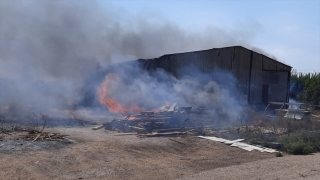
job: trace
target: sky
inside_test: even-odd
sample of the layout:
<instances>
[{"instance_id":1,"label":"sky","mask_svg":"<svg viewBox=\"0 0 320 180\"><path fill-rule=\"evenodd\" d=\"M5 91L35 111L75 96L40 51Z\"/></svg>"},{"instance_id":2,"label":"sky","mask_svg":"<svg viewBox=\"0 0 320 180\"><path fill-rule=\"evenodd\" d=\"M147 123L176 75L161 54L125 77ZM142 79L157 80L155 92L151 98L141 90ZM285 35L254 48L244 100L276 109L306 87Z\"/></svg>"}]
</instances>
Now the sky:
<instances>
[{"instance_id":1,"label":"sky","mask_svg":"<svg viewBox=\"0 0 320 180\"><path fill-rule=\"evenodd\" d=\"M0 0L0 77L14 78L23 77L27 74L33 79L72 78L81 81L98 67L103 68L111 63L144 58L154 58L167 54L195 51L231 46L243 46L270 57L291 66L299 72L320 72L320 0L306 0L302 1L294 0L240 0L109 0Z\"/></svg>"},{"instance_id":2,"label":"sky","mask_svg":"<svg viewBox=\"0 0 320 180\"><path fill-rule=\"evenodd\" d=\"M271 0L265 1L244 0L240 1L232 0L174 0L175 1L163 0L159 1L153 0L122 0L118 1L105 1L106 6L111 6L116 7L133 16L144 17L149 19L154 22L161 21L167 21L175 24L184 31L188 33L197 33L212 29L212 27L234 32L246 30L253 34L249 41L251 46L258 48L280 61L291 66L295 69L301 72L320 72L320 0L307 0L303 1L297 0L279 0L275 1Z\"/></svg>"}]
</instances>

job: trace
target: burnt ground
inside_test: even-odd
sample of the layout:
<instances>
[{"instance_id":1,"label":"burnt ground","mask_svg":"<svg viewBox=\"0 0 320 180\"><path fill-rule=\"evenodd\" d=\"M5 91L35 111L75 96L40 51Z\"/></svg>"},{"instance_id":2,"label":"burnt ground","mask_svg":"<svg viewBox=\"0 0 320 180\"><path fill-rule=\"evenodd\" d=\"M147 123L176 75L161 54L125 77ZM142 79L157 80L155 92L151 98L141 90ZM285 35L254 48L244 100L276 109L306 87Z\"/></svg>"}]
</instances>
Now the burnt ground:
<instances>
[{"instance_id":1,"label":"burnt ground","mask_svg":"<svg viewBox=\"0 0 320 180\"><path fill-rule=\"evenodd\" d=\"M18 131L14 131L12 132L2 133L0 136L0 153L9 153L15 151L29 151L44 150L57 149L65 147L70 144L74 143L74 141L70 139L59 139L45 140L41 140L41 139L34 142L31 141L35 138L38 133L29 134L31 133L25 131L24 132ZM31 138L26 138L30 136L30 135L35 136Z\"/></svg>"},{"instance_id":2,"label":"burnt ground","mask_svg":"<svg viewBox=\"0 0 320 180\"><path fill-rule=\"evenodd\" d=\"M21 134L26 132L16 132L10 135L1 135L0 144L0 179L174 179L186 177L200 172L217 168L230 166L270 158L275 158L274 154L255 152L250 152L212 141L198 138L194 136L164 137L154 137L142 138L135 135L126 135L108 131L102 129L95 131L88 127L72 127L68 128L57 127L44 129L48 132L57 133L68 135L66 140L58 141L38 140L34 142L21 139Z\"/></svg>"}]
</instances>

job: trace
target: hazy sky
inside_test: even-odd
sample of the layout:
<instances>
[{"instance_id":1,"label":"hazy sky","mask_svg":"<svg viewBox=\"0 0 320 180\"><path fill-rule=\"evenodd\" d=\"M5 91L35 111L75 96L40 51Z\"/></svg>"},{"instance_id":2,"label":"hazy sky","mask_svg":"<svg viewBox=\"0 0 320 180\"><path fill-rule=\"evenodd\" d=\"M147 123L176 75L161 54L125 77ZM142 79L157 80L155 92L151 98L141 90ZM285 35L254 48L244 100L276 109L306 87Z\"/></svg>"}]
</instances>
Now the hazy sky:
<instances>
[{"instance_id":1,"label":"hazy sky","mask_svg":"<svg viewBox=\"0 0 320 180\"><path fill-rule=\"evenodd\" d=\"M306 72L320 72L320 0L221 0L97 0L0 0L0 77L8 77L20 75L24 77L24 73L16 73L21 71L33 72L35 77L44 77L38 73L56 77L79 77L82 71L92 72L99 65L107 65L111 62L116 62L141 58L154 58L166 54L201 50L220 47L240 45L254 50L291 66L299 71Z\"/></svg>"},{"instance_id":2,"label":"hazy sky","mask_svg":"<svg viewBox=\"0 0 320 180\"><path fill-rule=\"evenodd\" d=\"M244 29L251 30L254 35L250 41L250 45L261 49L269 54L273 55L279 60L291 66L299 71L308 72L320 71L320 0L307 0L303 1L297 0L279 0L275 1L269 0L262 1L246 0L236 1L238 0L185 0L177 0L173 1L165 0L158 1L154 0L122 0L118 1L107 1L105 6L112 5L123 10L123 12L142 18L145 17L154 21L167 21L175 24L184 31L188 33L198 33L209 29L213 27L222 29L226 31L237 31L241 32Z\"/></svg>"}]
</instances>

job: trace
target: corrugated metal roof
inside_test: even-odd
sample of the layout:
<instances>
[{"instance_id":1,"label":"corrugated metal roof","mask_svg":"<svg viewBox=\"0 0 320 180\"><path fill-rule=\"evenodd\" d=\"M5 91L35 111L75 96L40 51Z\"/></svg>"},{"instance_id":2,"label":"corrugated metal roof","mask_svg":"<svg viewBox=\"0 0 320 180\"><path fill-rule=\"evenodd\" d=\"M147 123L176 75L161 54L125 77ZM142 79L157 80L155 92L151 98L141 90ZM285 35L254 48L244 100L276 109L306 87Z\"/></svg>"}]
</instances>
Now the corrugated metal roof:
<instances>
[{"instance_id":1,"label":"corrugated metal roof","mask_svg":"<svg viewBox=\"0 0 320 180\"><path fill-rule=\"evenodd\" d=\"M269 57L261 53L259 53L253 50L251 50L245 47L241 46L229 46L229 47L213 48L205 50L201 50L188 52L175 53L171 54L166 54L162 56L158 57L161 58L166 56L175 55L185 54L192 53L201 52L215 50L220 50L230 48L241 48L245 49L249 51L252 51L265 57L266 58L267 58L273 62L270 63L278 63L284 66L286 66L285 70L291 69L292 67L288 65L276 60Z\"/></svg>"}]
</instances>

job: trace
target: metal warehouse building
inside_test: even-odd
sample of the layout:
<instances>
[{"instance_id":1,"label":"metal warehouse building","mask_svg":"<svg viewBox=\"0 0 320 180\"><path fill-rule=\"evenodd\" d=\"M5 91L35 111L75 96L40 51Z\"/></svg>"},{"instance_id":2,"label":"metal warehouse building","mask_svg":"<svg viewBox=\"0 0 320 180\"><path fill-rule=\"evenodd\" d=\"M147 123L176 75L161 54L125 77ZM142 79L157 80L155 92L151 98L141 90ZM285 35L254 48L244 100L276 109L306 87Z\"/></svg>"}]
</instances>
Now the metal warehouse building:
<instances>
[{"instance_id":1,"label":"metal warehouse building","mask_svg":"<svg viewBox=\"0 0 320 180\"><path fill-rule=\"evenodd\" d=\"M235 47L215 48L207 50L164 55L158 58L145 60L138 60L144 68L149 71L152 71L158 68L164 69L179 79L179 75L178 73L179 69L192 65L197 67L201 71L205 73L209 73L218 69L219 69L231 72L237 80L236 88L242 96L245 102L252 104L264 104L273 101L289 102L289 83L291 67L266 56L240 46L233 46Z\"/></svg>"}]
</instances>

